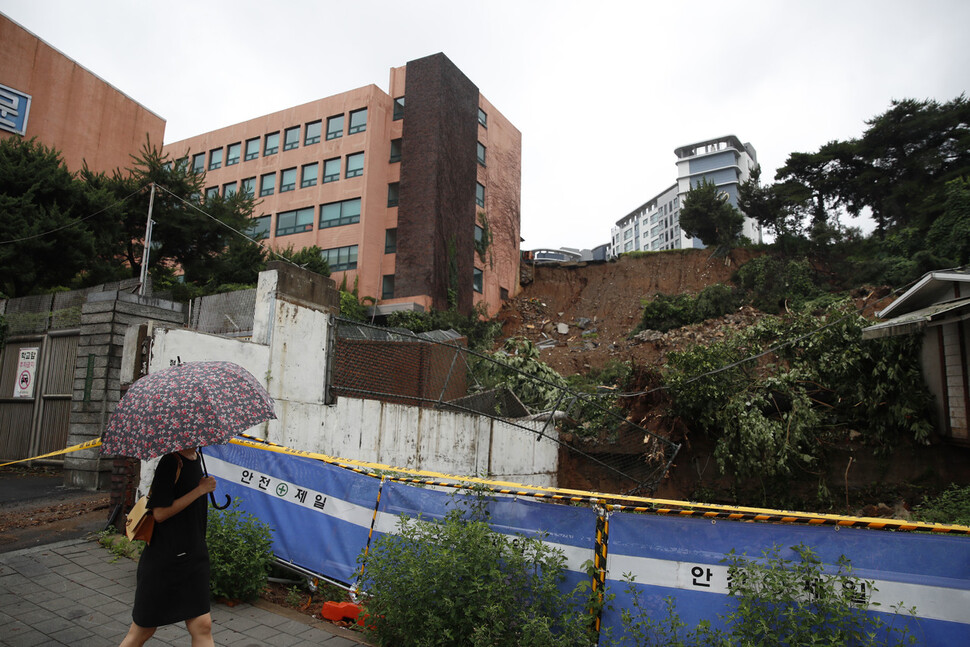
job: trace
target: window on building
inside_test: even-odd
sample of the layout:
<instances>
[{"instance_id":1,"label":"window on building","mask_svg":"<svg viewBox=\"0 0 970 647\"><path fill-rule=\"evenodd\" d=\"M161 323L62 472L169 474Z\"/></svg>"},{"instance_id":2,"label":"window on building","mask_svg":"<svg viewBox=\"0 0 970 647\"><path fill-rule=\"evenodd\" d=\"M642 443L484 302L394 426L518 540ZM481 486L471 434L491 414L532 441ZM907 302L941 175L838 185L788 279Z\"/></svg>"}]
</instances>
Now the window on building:
<instances>
[{"instance_id":1,"label":"window on building","mask_svg":"<svg viewBox=\"0 0 970 647\"><path fill-rule=\"evenodd\" d=\"M259 154L260 138L254 138L246 141L246 144L244 162L258 158Z\"/></svg>"},{"instance_id":2,"label":"window on building","mask_svg":"<svg viewBox=\"0 0 970 647\"><path fill-rule=\"evenodd\" d=\"M366 131L367 121L367 108L363 108L355 111L350 112L348 134L353 134Z\"/></svg>"},{"instance_id":3,"label":"window on building","mask_svg":"<svg viewBox=\"0 0 970 647\"><path fill-rule=\"evenodd\" d=\"M281 174L280 193L292 191L296 189L297 173L296 167L283 170Z\"/></svg>"},{"instance_id":4,"label":"window on building","mask_svg":"<svg viewBox=\"0 0 970 647\"><path fill-rule=\"evenodd\" d=\"M363 174L364 159L364 152L360 152L348 155L346 161L345 178L350 178L360 176Z\"/></svg>"},{"instance_id":5,"label":"window on building","mask_svg":"<svg viewBox=\"0 0 970 647\"><path fill-rule=\"evenodd\" d=\"M295 126L284 130L284 138L283 149L284 151L294 149L299 147L300 133L300 126Z\"/></svg>"},{"instance_id":6,"label":"window on building","mask_svg":"<svg viewBox=\"0 0 970 647\"><path fill-rule=\"evenodd\" d=\"M402 138L392 139L390 145L390 157L389 162L391 163L400 162L402 155Z\"/></svg>"},{"instance_id":7,"label":"window on building","mask_svg":"<svg viewBox=\"0 0 970 647\"><path fill-rule=\"evenodd\" d=\"M361 204L361 198L352 199L320 205L320 222L319 226L321 229L352 224L360 222Z\"/></svg>"},{"instance_id":8,"label":"window on building","mask_svg":"<svg viewBox=\"0 0 970 647\"><path fill-rule=\"evenodd\" d=\"M305 208L277 213L276 236L280 236L306 232L313 230L314 210L313 206Z\"/></svg>"},{"instance_id":9,"label":"window on building","mask_svg":"<svg viewBox=\"0 0 970 647\"><path fill-rule=\"evenodd\" d=\"M233 182L225 183L223 186L223 197L229 197L235 194L237 190L237 184L234 180Z\"/></svg>"},{"instance_id":10,"label":"window on building","mask_svg":"<svg viewBox=\"0 0 970 647\"><path fill-rule=\"evenodd\" d=\"M192 160L192 169L194 173L200 173L204 172L205 168L205 153L194 154Z\"/></svg>"},{"instance_id":11,"label":"window on building","mask_svg":"<svg viewBox=\"0 0 970 647\"><path fill-rule=\"evenodd\" d=\"M340 158L335 158L324 161L324 168L323 183L327 183L336 181L340 179L341 162Z\"/></svg>"},{"instance_id":12,"label":"window on building","mask_svg":"<svg viewBox=\"0 0 970 647\"><path fill-rule=\"evenodd\" d=\"M476 182L476 203L478 206L485 207L485 187L480 183Z\"/></svg>"},{"instance_id":13,"label":"window on building","mask_svg":"<svg viewBox=\"0 0 970 647\"><path fill-rule=\"evenodd\" d=\"M238 164L240 160L241 148L241 144L239 142L228 145L227 150L226 167Z\"/></svg>"},{"instance_id":14,"label":"window on building","mask_svg":"<svg viewBox=\"0 0 970 647\"><path fill-rule=\"evenodd\" d=\"M215 170L221 168L223 159L223 149L221 148L210 150L209 157L209 161L208 170Z\"/></svg>"},{"instance_id":15,"label":"window on building","mask_svg":"<svg viewBox=\"0 0 970 647\"><path fill-rule=\"evenodd\" d=\"M624 245L624 251L627 252L631 251L633 248L633 241L627 241Z\"/></svg>"},{"instance_id":16,"label":"window on building","mask_svg":"<svg viewBox=\"0 0 970 647\"><path fill-rule=\"evenodd\" d=\"M321 252L321 257L326 260L331 271L341 271L357 269L358 245L328 249Z\"/></svg>"},{"instance_id":17,"label":"window on building","mask_svg":"<svg viewBox=\"0 0 970 647\"><path fill-rule=\"evenodd\" d=\"M393 120L399 120L404 118L404 112L405 98L402 96L394 99L393 114Z\"/></svg>"},{"instance_id":18,"label":"window on building","mask_svg":"<svg viewBox=\"0 0 970 647\"><path fill-rule=\"evenodd\" d=\"M477 160L479 164L485 166L486 162L486 148L481 142L477 142Z\"/></svg>"},{"instance_id":19,"label":"window on building","mask_svg":"<svg viewBox=\"0 0 970 647\"><path fill-rule=\"evenodd\" d=\"M181 170L188 168L189 161L187 156L176 160L175 164L175 168Z\"/></svg>"},{"instance_id":20,"label":"window on building","mask_svg":"<svg viewBox=\"0 0 970 647\"><path fill-rule=\"evenodd\" d=\"M509 299L509 293L507 288L501 287L500 288L500 299L504 301Z\"/></svg>"},{"instance_id":21,"label":"window on building","mask_svg":"<svg viewBox=\"0 0 970 647\"><path fill-rule=\"evenodd\" d=\"M473 290L478 293L483 293L483 270L474 267L473 272Z\"/></svg>"},{"instance_id":22,"label":"window on building","mask_svg":"<svg viewBox=\"0 0 970 647\"><path fill-rule=\"evenodd\" d=\"M219 196L219 186L214 186L216 187L211 187L207 188L205 192L206 200L208 200Z\"/></svg>"},{"instance_id":23,"label":"window on building","mask_svg":"<svg viewBox=\"0 0 970 647\"><path fill-rule=\"evenodd\" d=\"M312 162L314 163L307 164L302 167L301 174L301 188L305 188L313 186L317 184L318 174L318 162Z\"/></svg>"},{"instance_id":24,"label":"window on building","mask_svg":"<svg viewBox=\"0 0 970 647\"><path fill-rule=\"evenodd\" d=\"M399 182L388 183L388 194L387 207L393 207L398 206L399 198Z\"/></svg>"},{"instance_id":25,"label":"window on building","mask_svg":"<svg viewBox=\"0 0 970 647\"><path fill-rule=\"evenodd\" d=\"M633 233L633 229L628 229L623 232L623 237L624 239L628 239L632 237Z\"/></svg>"},{"instance_id":26,"label":"window on building","mask_svg":"<svg viewBox=\"0 0 970 647\"><path fill-rule=\"evenodd\" d=\"M260 197L268 196L273 194L275 190L275 180L276 176L275 173L269 173L261 176L260 181Z\"/></svg>"},{"instance_id":27,"label":"window on building","mask_svg":"<svg viewBox=\"0 0 970 647\"><path fill-rule=\"evenodd\" d=\"M342 137L344 126L344 114L333 116L328 118L327 123L327 132L326 139L330 140Z\"/></svg>"},{"instance_id":28,"label":"window on building","mask_svg":"<svg viewBox=\"0 0 970 647\"><path fill-rule=\"evenodd\" d=\"M476 246L481 244L484 238L484 230L481 226L476 224L474 232L474 239Z\"/></svg>"},{"instance_id":29,"label":"window on building","mask_svg":"<svg viewBox=\"0 0 970 647\"><path fill-rule=\"evenodd\" d=\"M478 121L482 126L487 128L487 115L484 110L478 107Z\"/></svg>"},{"instance_id":30,"label":"window on building","mask_svg":"<svg viewBox=\"0 0 970 647\"><path fill-rule=\"evenodd\" d=\"M305 124L305 134L304 145L307 146L318 143L320 141L321 137L322 122L319 120Z\"/></svg>"},{"instance_id":31,"label":"window on building","mask_svg":"<svg viewBox=\"0 0 970 647\"><path fill-rule=\"evenodd\" d=\"M271 215L266 215L257 218L253 218L247 233L253 239L259 240L268 238L271 230Z\"/></svg>"},{"instance_id":32,"label":"window on building","mask_svg":"<svg viewBox=\"0 0 970 647\"><path fill-rule=\"evenodd\" d=\"M279 148L279 139L280 135L278 131L277 132L268 134L265 137L263 156L268 156L276 154Z\"/></svg>"},{"instance_id":33,"label":"window on building","mask_svg":"<svg viewBox=\"0 0 970 647\"><path fill-rule=\"evenodd\" d=\"M386 230L385 239L385 253L396 253L396 240L397 228L391 228Z\"/></svg>"},{"instance_id":34,"label":"window on building","mask_svg":"<svg viewBox=\"0 0 970 647\"><path fill-rule=\"evenodd\" d=\"M390 299L394 298L394 275L384 275L382 278L382 290L381 299Z\"/></svg>"},{"instance_id":35,"label":"window on building","mask_svg":"<svg viewBox=\"0 0 970 647\"><path fill-rule=\"evenodd\" d=\"M249 177L251 178L246 178L241 181L241 191L250 197L254 197L255 193L256 179L255 177Z\"/></svg>"}]
</instances>

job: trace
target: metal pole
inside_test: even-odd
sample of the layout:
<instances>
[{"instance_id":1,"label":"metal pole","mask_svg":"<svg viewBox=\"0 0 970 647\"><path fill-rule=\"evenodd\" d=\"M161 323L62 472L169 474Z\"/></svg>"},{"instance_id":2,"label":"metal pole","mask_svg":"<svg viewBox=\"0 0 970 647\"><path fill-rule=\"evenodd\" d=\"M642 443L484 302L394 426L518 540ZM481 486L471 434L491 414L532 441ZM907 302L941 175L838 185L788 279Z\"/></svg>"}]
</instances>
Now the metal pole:
<instances>
[{"instance_id":1,"label":"metal pole","mask_svg":"<svg viewBox=\"0 0 970 647\"><path fill-rule=\"evenodd\" d=\"M143 252L141 266L139 295L144 297L148 274L148 269L149 253L151 241L152 219L153 204L155 192L155 184L152 182L148 211Z\"/></svg>"}]
</instances>

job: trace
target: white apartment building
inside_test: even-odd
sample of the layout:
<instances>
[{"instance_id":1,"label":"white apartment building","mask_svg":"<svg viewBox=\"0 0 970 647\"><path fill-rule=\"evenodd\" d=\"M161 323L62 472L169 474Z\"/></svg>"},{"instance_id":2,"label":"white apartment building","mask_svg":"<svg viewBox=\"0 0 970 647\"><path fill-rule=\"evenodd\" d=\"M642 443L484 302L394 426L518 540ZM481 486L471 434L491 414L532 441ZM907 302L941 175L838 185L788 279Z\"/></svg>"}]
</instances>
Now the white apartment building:
<instances>
[{"instance_id":1,"label":"white apartment building","mask_svg":"<svg viewBox=\"0 0 970 647\"><path fill-rule=\"evenodd\" d=\"M610 258L629 251L651 251L705 247L700 241L685 235L679 225L679 211L686 193L704 180L715 183L733 206L737 207L738 186L747 181L757 164L756 151L750 143L742 144L736 136L729 135L677 148L675 152L677 159L677 182L652 198L616 222L611 231ZM746 217L742 234L754 242L762 242L761 227L752 219Z\"/></svg>"}]
</instances>

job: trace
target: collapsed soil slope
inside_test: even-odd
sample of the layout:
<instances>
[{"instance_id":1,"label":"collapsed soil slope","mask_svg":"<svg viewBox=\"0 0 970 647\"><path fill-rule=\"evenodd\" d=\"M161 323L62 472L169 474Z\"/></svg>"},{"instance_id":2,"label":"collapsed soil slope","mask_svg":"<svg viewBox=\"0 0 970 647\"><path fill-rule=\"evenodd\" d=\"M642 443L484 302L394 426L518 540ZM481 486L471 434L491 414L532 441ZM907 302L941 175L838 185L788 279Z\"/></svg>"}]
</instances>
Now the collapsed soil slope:
<instances>
[{"instance_id":1,"label":"collapsed soil slope","mask_svg":"<svg viewBox=\"0 0 970 647\"><path fill-rule=\"evenodd\" d=\"M638 364L653 363L659 358L654 344L641 344L627 339L640 320L644 300L657 294L699 293L706 286L719 283L729 283L733 272L760 253L738 248L727 257L713 258L711 250L682 250L621 257L617 261L529 266L524 270L533 280L523 285L523 291L503 307L498 316L503 325L502 337L521 336L542 344L541 359L563 375L587 372L591 368L601 368L610 361L632 361Z\"/></svg>"}]
</instances>

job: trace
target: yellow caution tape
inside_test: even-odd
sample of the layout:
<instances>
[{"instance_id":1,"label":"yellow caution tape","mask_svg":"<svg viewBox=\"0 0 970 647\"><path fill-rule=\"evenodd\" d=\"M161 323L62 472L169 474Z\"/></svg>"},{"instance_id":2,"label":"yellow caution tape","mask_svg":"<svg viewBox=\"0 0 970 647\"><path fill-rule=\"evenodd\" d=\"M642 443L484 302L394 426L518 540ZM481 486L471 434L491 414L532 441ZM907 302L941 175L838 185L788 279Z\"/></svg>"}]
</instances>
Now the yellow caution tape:
<instances>
[{"instance_id":1,"label":"yellow caution tape","mask_svg":"<svg viewBox=\"0 0 970 647\"><path fill-rule=\"evenodd\" d=\"M100 446L101 444L101 437L90 441L45 454L8 462L0 465L2 467L19 463L47 458L64 454Z\"/></svg>"},{"instance_id":2,"label":"yellow caution tape","mask_svg":"<svg viewBox=\"0 0 970 647\"><path fill-rule=\"evenodd\" d=\"M243 435L248 440L232 439L231 443L279 453L301 456L333 464L366 474L400 482L456 488L466 487L470 484L485 486L497 494L542 498L555 501L606 505L610 510L704 518L791 524L826 525L884 530L933 532L939 534L970 535L970 527L882 518L858 517L829 514L774 510L765 508L712 504L544 487L402 468L375 463L331 457L327 455L288 448L265 440ZM434 478L412 478L390 475L385 472ZM364 470L379 471L378 475Z\"/></svg>"},{"instance_id":3,"label":"yellow caution tape","mask_svg":"<svg viewBox=\"0 0 970 647\"><path fill-rule=\"evenodd\" d=\"M242 434L240 438L233 438L228 442L241 446L317 460L368 475L398 482L457 488L464 488L470 485L483 485L498 494L546 499L559 502L582 503L605 505L611 510L644 513L742 521L753 521L792 524L827 525L885 530L930 532L940 534L970 535L970 527L881 518L844 516L840 515L777 510L762 508L701 503L537 486L465 476L459 476L423 470L415 470L351 459L338 458L319 453L293 449L273 442ZM0 467L69 453L100 446L101 438L93 440L50 453L0 464ZM396 476L392 474L409 475L413 477Z\"/></svg>"}]
</instances>

